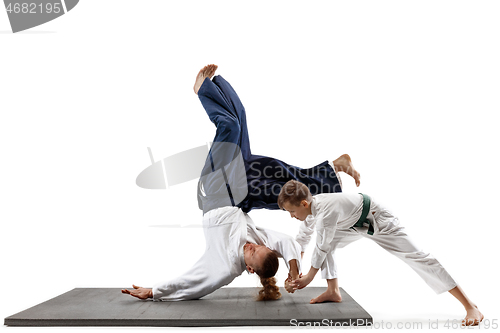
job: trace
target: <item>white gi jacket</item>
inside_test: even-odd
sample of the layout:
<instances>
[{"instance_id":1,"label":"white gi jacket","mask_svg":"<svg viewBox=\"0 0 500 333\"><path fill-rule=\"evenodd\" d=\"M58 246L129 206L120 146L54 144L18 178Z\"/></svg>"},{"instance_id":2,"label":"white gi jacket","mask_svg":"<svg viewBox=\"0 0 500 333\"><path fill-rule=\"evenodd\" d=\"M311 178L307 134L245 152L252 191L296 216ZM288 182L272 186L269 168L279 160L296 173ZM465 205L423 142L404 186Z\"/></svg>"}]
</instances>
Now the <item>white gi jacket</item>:
<instances>
[{"instance_id":1,"label":"white gi jacket","mask_svg":"<svg viewBox=\"0 0 500 333\"><path fill-rule=\"evenodd\" d=\"M206 250L202 257L195 263L193 267L181 276L171 280L157 284L153 288L153 300L172 301L195 299L202 297L228 284L246 270L243 252L243 247L247 241L254 242L260 245L264 245L274 251L278 256L283 258L288 269L290 260L296 259L300 272L300 245L291 237L285 234L267 229L256 227L251 218L238 207L223 207L206 212L203 217L203 224L206 242Z\"/></svg>"},{"instance_id":2,"label":"white gi jacket","mask_svg":"<svg viewBox=\"0 0 500 333\"><path fill-rule=\"evenodd\" d=\"M311 204L311 213L300 226L296 240L301 246L303 253L310 240L316 225L317 234L316 243L311 261L311 266L315 268L320 269L325 258L331 249L333 240L337 229L348 229L354 225L361 216L363 205L363 197L359 194L335 193L321 194L313 196Z\"/></svg>"},{"instance_id":3,"label":"white gi jacket","mask_svg":"<svg viewBox=\"0 0 500 333\"><path fill-rule=\"evenodd\" d=\"M398 219L389 210L372 200L367 218L374 228L374 234L369 236L367 226L350 228L360 219L363 208L363 198L361 194L329 193L314 196L311 205L311 213L301 225L297 239L303 251L309 242L315 226L317 231L316 243L311 261L311 266L321 270L323 279L332 279L337 278L337 271L333 254L337 248L343 247L360 238L367 238L375 242L390 253L404 261L438 294L453 289L457 284L436 258L416 245L400 224Z\"/></svg>"}]
</instances>

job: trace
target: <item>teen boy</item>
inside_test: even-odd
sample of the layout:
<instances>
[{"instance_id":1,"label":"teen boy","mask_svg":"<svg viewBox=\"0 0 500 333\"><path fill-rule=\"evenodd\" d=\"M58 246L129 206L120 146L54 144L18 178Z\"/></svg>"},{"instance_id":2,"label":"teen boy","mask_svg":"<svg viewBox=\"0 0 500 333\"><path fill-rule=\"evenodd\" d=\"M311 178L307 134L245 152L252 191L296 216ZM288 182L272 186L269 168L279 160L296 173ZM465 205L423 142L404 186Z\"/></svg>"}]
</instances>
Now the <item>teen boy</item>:
<instances>
[{"instance_id":1,"label":"teen boy","mask_svg":"<svg viewBox=\"0 0 500 333\"><path fill-rule=\"evenodd\" d=\"M303 222L300 227L299 233L296 239L302 247L302 254L309 241L316 225L317 234L316 243L313 253L310 270L306 275L294 280L289 283L295 289L302 289L310 283L321 267L322 277L327 280L328 287L324 293L311 300L310 303L318 303L328 301L341 302L334 256L335 250L363 237L371 239L388 251L404 261L423 278L426 283L438 294L448 291L461 302L467 312L463 325L477 325L484 317L475 304L470 300L438 261L429 254L422 251L407 235L396 217L389 211L372 200L369 196L362 194L333 193L321 194L312 196L306 185L292 179L284 185L278 197L278 204L280 208L289 212L292 218L296 218Z\"/></svg>"}]
</instances>

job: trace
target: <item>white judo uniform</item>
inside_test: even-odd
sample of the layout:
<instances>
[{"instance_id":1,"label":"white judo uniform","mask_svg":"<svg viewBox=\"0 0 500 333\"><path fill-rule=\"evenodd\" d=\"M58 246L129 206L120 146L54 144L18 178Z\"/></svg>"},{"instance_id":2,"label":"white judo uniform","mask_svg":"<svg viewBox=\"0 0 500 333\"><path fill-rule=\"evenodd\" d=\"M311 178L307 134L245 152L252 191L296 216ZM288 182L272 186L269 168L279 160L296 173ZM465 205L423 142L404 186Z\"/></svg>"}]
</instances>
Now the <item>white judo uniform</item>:
<instances>
[{"instance_id":1,"label":"white judo uniform","mask_svg":"<svg viewBox=\"0 0 500 333\"><path fill-rule=\"evenodd\" d=\"M311 214L302 222L296 239L301 246L303 253L310 240L316 226L317 235L316 242L310 266L321 270L322 278L327 279L337 278L337 269L334 258L335 250L343 247L363 237L371 239L383 248L405 262L424 279L427 284L438 294L454 288L457 284L438 261L429 254L422 251L408 236L396 217L389 211L372 200L367 218L372 223L374 235L367 234L368 226L350 228L361 218L363 207L363 198L361 194L333 193L329 194L321 194L313 196L311 207Z\"/></svg>"},{"instance_id":2,"label":"white judo uniform","mask_svg":"<svg viewBox=\"0 0 500 333\"><path fill-rule=\"evenodd\" d=\"M206 242L206 250L202 257L196 262L192 268L182 275L168 281L156 284L153 288L153 300L174 301L197 299L211 293L223 286L227 285L246 270L246 265L244 260L243 247L247 241L260 245L264 245L274 251L278 256L283 258L288 269L290 260L296 259L298 268L300 272L300 245L291 237L285 234L271 230L257 227L249 216L237 207L224 207L211 210L203 215L203 225Z\"/></svg>"}]
</instances>

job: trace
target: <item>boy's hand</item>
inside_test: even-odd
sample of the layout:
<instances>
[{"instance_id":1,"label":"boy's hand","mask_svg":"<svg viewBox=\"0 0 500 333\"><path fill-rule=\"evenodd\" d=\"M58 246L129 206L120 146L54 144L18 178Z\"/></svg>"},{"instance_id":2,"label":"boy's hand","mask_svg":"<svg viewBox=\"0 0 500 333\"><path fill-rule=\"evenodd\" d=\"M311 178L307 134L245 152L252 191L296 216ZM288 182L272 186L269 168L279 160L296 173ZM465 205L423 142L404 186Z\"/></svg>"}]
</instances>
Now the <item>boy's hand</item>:
<instances>
[{"instance_id":1,"label":"boy's hand","mask_svg":"<svg viewBox=\"0 0 500 333\"><path fill-rule=\"evenodd\" d=\"M290 284L292 280L291 276L292 275L288 274L288 278L286 279L284 284L285 290L289 293L294 293L295 291L291 285Z\"/></svg>"},{"instance_id":2,"label":"boy's hand","mask_svg":"<svg viewBox=\"0 0 500 333\"><path fill-rule=\"evenodd\" d=\"M299 289L303 289L305 287L311 282L314 277L309 274L307 274L304 276L303 277L301 273L299 277L299 278L291 282L290 284L293 288L295 290Z\"/></svg>"},{"instance_id":3,"label":"boy's hand","mask_svg":"<svg viewBox=\"0 0 500 333\"><path fill-rule=\"evenodd\" d=\"M122 289L122 293L131 295L132 296L141 299L153 298L153 294L152 289L148 288L144 288L133 285L134 290L132 290Z\"/></svg>"},{"instance_id":4,"label":"boy's hand","mask_svg":"<svg viewBox=\"0 0 500 333\"><path fill-rule=\"evenodd\" d=\"M285 290L289 293L294 293L295 291L295 289L290 285L290 281L286 280L285 281L285 286L284 284Z\"/></svg>"}]
</instances>

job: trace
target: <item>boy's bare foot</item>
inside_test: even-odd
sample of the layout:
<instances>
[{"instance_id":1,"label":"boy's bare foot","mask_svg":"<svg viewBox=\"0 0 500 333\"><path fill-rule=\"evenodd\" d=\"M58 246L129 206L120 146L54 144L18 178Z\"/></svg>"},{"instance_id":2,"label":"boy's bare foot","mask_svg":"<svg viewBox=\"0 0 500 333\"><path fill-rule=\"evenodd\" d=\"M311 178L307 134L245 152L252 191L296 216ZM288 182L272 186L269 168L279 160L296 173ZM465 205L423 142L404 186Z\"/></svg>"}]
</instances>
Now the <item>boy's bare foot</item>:
<instances>
[{"instance_id":1,"label":"boy's bare foot","mask_svg":"<svg viewBox=\"0 0 500 333\"><path fill-rule=\"evenodd\" d=\"M360 185L360 172L356 171L354 167L350 157L348 154L343 154L345 155L342 155L334 161L333 162L334 165L336 170L339 171L343 172L349 175L354 178L357 187L358 186Z\"/></svg>"},{"instance_id":2,"label":"boy's bare foot","mask_svg":"<svg viewBox=\"0 0 500 333\"><path fill-rule=\"evenodd\" d=\"M339 291L338 290L334 291L328 289L323 293L315 298L310 300L310 304L326 302L341 302L342 298Z\"/></svg>"},{"instance_id":3,"label":"boy's bare foot","mask_svg":"<svg viewBox=\"0 0 500 333\"><path fill-rule=\"evenodd\" d=\"M474 307L469 309L467 309L467 314L465 318L462 322L463 327L464 326L476 326L484 319L484 315L478 310L477 306L474 305Z\"/></svg>"},{"instance_id":4,"label":"boy's bare foot","mask_svg":"<svg viewBox=\"0 0 500 333\"><path fill-rule=\"evenodd\" d=\"M463 326L475 326L479 324L484 318L483 314L479 311L477 306L467 297L461 287L457 285L453 288L449 290L449 293L453 295L456 299L460 301L466 310L467 314L462 323Z\"/></svg>"},{"instance_id":5,"label":"boy's bare foot","mask_svg":"<svg viewBox=\"0 0 500 333\"><path fill-rule=\"evenodd\" d=\"M195 94L198 94L198 92L206 77L211 78L214 74L218 67L218 66L213 64L209 64L200 70L196 78L195 84L193 89L194 89Z\"/></svg>"}]
</instances>

